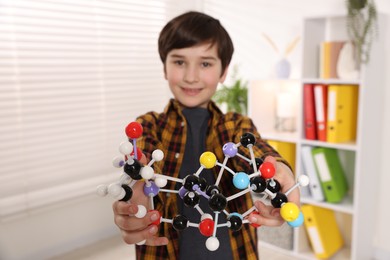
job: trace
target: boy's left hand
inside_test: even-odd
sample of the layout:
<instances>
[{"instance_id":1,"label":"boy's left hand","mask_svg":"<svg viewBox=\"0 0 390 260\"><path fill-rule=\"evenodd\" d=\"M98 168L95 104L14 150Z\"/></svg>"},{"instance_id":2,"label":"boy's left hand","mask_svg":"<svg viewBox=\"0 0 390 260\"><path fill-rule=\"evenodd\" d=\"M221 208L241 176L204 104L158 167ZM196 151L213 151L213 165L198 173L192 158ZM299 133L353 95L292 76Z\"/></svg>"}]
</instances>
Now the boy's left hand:
<instances>
[{"instance_id":1,"label":"boy's left hand","mask_svg":"<svg viewBox=\"0 0 390 260\"><path fill-rule=\"evenodd\" d=\"M249 221L254 224L268 226L278 226L282 225L285 221L280 214L280 208L275 208L271 205L265 205L262 201L258 200L254 202L254 204L260 214L250 214ZM281 192L284 193L297 183L296 182L293 174L289 167L283 163L277 162L275 157L267 156L264 161L270 162L274 164L276 171L274 178L276 180L280 183L281 187ZM294 203L299 207L300 205L300 197L299 188L295 188L292 192L288 194L288 201Z\"/></svg>"}]
</instances>

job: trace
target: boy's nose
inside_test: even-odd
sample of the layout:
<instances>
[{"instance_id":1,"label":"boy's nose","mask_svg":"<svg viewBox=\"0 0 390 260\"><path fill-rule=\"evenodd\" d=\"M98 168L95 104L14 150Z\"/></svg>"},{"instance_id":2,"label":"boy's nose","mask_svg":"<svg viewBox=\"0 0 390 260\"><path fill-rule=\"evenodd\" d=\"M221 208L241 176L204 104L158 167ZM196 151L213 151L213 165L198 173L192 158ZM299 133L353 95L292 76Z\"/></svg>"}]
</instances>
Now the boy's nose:
<instances>
[{"instance_id":1,"label":"boy's nose","mask_svg":"<svg viewBox=\"0 0 390 260\"><path fill-rule=\"evenodd\" d=\"M199 72L197 68L193 67L188 67L185 71L184 77L184 81L188 82L190 83L199 81Z\"/></svg>"}]
</instances>

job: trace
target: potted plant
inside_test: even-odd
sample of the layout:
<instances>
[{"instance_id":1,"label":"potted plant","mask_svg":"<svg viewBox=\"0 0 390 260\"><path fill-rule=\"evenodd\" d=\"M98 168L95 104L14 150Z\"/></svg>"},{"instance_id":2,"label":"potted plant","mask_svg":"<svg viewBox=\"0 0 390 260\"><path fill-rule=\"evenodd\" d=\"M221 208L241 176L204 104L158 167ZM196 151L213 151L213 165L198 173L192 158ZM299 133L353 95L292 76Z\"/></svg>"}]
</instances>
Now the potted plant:
<instances>
[{"instance_id":1,"label":"potted plant","mask_svg":"<svg viewBox=\"0 0 390 260\"><path fill-rule=\"evenodd\" d=\"M350 37L352 41L355 46L356 52L356 57L357 65L364 63L368 63L370 56L370 49L373 41L377 33L377 13L375 4L373 0L346 0L347 10L348 11L347 18L347 30Z\"/></svg>"},{"instance_id":2,"label":"potted plant","mask_svg":"<svg viewBox=\"0 0 390 260\"><path fill-rule=\"evenodd\" d=\"M238 76L238 66L234 66L231 79L232 85L223 84L222 87L218 89L212 99L219 105L226 105L227 111L231 111L240 113L246 115L247 113L247 109L248 91L247 87L248 83L240 78Z\"/></svg>"}]
</instances>

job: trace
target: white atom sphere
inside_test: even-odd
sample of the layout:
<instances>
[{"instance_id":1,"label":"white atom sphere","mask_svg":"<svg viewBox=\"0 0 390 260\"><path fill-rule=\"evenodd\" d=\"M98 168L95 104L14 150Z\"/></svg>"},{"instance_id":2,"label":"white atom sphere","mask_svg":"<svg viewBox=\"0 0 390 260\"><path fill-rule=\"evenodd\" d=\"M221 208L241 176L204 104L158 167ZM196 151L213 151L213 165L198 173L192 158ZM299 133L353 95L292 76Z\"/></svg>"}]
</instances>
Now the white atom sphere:
<instances>
[{"instance_id":1,"label":"white atom sphere","mask_svg":"<svg viewBox=\"0 0 390 260\"><path fill-rule=\"evenodd\" d=\"M167 180L167 179L159 177L155 179L155 184L159 187L161 188L166 186L168 181Z\"/></svg>"},{"instance_id":2,"label":"white atom sphere","mask_svg":"<svg viewBox=\"0 0 390 260\"><path fill-rule=\"evenodd\" d=\"M206 219L213 219L211 215L211 214L206 213L201 216L201 221L205 220Z\"/></svg>"},{"instance_id":3,"label":"white atom sphere","mask_svg":"<svg viewBox=\"0 0 390 260\"><path fill-rule=\"evenodd\" d=\"M300 175L298 179L299 184L303 187L307 186L309 184L309 180L308 176L304 175Z\"/></svg>"},{"instance_id":4,"label":"white atom sphere","mask_svg":"<svg viewBox=\"0 0 390 260\"><path fill-rule=\"evenodd\" d=\"M115 197L116 200L122 200L126 195L126 191L121 187L120 193L116 196Z\"/></svg>"},{"instance_id":5,"label":"white atom sphere","mask_svg":"<svg viewBox=\"0 0 390 260\"><path fill-rule=\"evenodd\" d=\"M162 150L158 149L154 151L153 150L152 157L153 159L158 162L159 161L160 161L164 158L164 154Z\"/></svg>"},{"instance_id":6,"label":"white atom sphere","mask_svg":"<svg viewBox=\"0 0 390 260\"><path fill-rule=\"evenodd\" d=\"M107 185L103 184L102 184L98 186L96 190L97 194L100 196L106 196L108 192Z\"/></svg>"},{"instance_id":7,"label":"white atom sphere","mask_svg":"<svg viewBox=\"0 0 390 260\"><path fill-rule=\"evenodd\" d=\"M218 249L219 248L219 244L220 244L218 239L215 237L209 237L206 241L206 248L210 251L214 251Z\"/></svg>"},{"instance_id":8,"label":"white atom sphere","mask_svg":"<svg viewBox=\"0 0 390 260\"><path fill-rule=\"evenodd\" d=\"M138 218L142 218L147 214L147 210L146 210L145 206L141 205L138 205L138 210L136 214L134 215Z\"/></svg>"},{"instance_id":9,"label":"white atom sphere","mask_svg":"<svg viewBox=\"0 0 390 260\"><path fill-rule=\"evenodd\" d=\"M142 166L140 173L143 179L148 180L152 179L154 175L154 171L152 167L148 166L144 166L143 168Z\"/></svg>"},{"instance_id":10,"label":"white atom sphere","mask_svg":"<svg viewBox=\"0 0 390 260\"><path fill-rule=\"evenodd\" d=\"M124 164L124 159L122 157L118 156L114 158L113 159L112 163L114 167L119 168L121 168Z\"/></svg>"},{"instance_id":11,"label":"white atom sphere","mask_svg":"<svg viewBox=\"0 0 390 260\"><path fill-rule=\"evenodd\" d=\"M120 195L122 190L124 189L120 186L120 185L116 183L113 183L108 186L108 194L109 194L114 197L116 197Z\"/></svg>"},{"instance_id":12,"label":"white atom sphere","mask_svg":"<svg viewBox=\"0 0 390 260\"><path fill-rule=\"evenodd\" d=\"M128 155L132 153L133 149L133 145L128 141L125 141L120 144L119 149L120 153L124 155Z\"/></svg>"}]
</instances>

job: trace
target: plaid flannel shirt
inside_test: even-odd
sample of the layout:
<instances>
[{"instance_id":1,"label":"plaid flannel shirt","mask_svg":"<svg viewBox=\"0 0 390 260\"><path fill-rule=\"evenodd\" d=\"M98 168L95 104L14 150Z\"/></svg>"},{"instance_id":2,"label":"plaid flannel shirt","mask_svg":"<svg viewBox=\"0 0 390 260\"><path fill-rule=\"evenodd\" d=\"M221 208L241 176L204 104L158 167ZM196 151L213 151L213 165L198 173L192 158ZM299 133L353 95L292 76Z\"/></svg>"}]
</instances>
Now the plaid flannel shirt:
<instances>
[{"instance_id":1,"label":"plaid flannel shirt","mask_svg":"<svg viewBox=\"0 0 390 260\"><path fill-rule=\"evenodd\" d=\"M150 112L136 119L143 125L143 136L138 140L137 145L150 160L151 153L156 149L161 149L164 153L164 158L161 162L157 162L153 165L156 172L178 178L179 172L181 166L185 148L187 128L185 119L182 113L180 105L176 100L172 99L166 107L163 113ZM223 114L214 103L210 102L208 109L210 113L206 142L206 150L214 153L218 161L222 163L224 156L222 149L223 145L228 142L238 143L243 133L250 132L256 136L257 140L253 148L255 156L262 158L268 155L274 156L278 160L282 160L277 152L261 139L251 119L236 113ZM155 247L146 245L136 246L137 259L178 259L179 244L177 231L169 223L160 223L159 236L166 236L169 240L169 245ZM248 224L244 224L240 231L233 232L229 230L232 251L234 259L258 259L257 251L258 245L256 229ZM166 193L160 193L154 199L155 208L166 218L171 219L177 215L177 196ZM228 202L227 209L229 213L234 212L245 213L253 204L250 192ZM225 171L219 184L222 194L227 197L240 191L232 185L232 176ZM227 165L236 172L240 171L252 173L253 169L243 158L230 158ZM238 152L249 158L251 157L248 149L240 147ZM167 189L175 189L175 182L168 181ZM218 169L214 169L215 179L218 174Z\"/></svg>"}]
</instances>

